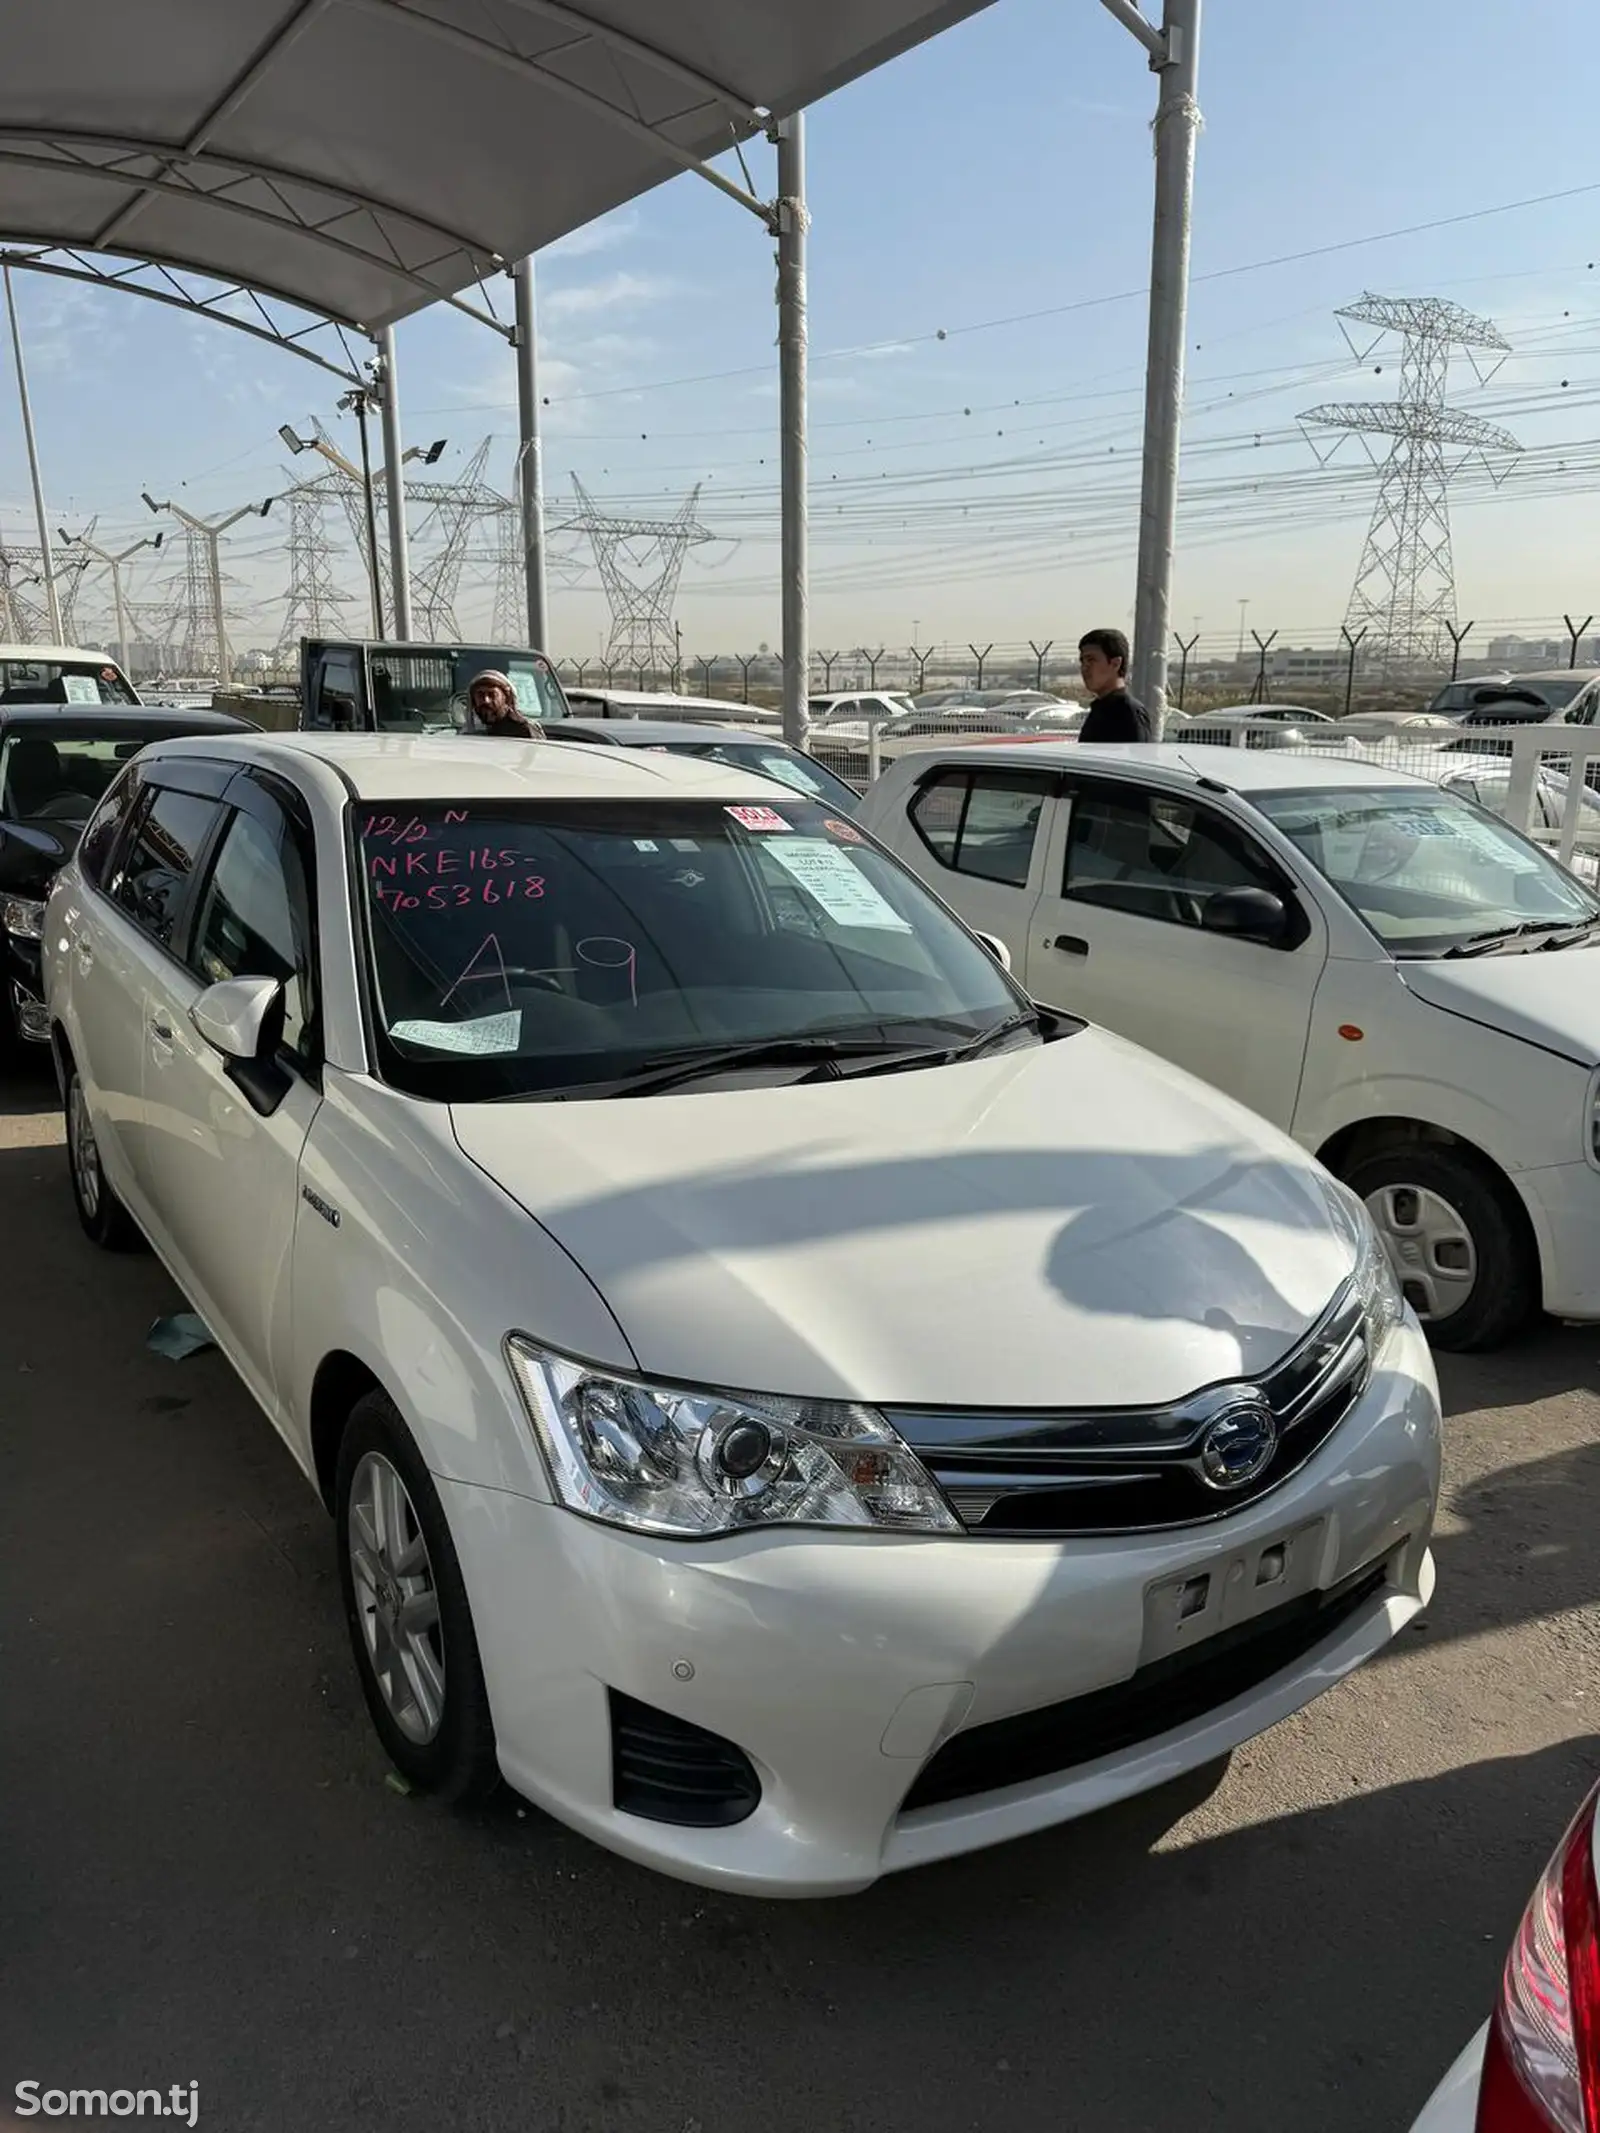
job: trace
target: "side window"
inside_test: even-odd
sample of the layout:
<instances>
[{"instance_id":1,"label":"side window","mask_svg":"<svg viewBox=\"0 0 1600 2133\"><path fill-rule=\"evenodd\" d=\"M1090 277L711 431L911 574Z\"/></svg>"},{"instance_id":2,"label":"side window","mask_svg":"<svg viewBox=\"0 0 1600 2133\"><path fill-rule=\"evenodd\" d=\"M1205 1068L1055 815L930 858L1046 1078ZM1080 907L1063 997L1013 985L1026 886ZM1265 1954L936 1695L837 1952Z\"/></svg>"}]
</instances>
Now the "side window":
<instances>
[{"instance_id":1,"label":"side window","mask_svg":"<svg viewBox=\"0 0 1600 2133\"><path fill-rule=\"evenodd\" d=\"M1065 897L1139 916L1198 928L1209 896L1236 887L1259 887L1283 894L1283 881L1264 854L1235 826L1184 800L1131 789L1127 793L1087 789L1075 797L1063 887Z\"/></svg>"},{"instance_id":2,"label":"side window","mask_svg":"<svg viewBox=\"0 0 1600 2133\"><path fill-rule=\"evenodd\" d=\"M357 697L354 667L347 655L325 656L318 678L316 698L312 713L312 722L317 728L345 731L353 730L357 721Z\"/></svg>"},{"instance_id":3,"label":"side window","mask_svg":"<svg viewBox=\"0 0 1600 2133\"><path fill-rule=\"evenodd\" d=\"M935 858L949 870L1023 889L1028 881L1039 823L1049 790L1046 780L1017 773L946 771L924 783L908 809L913 826Z\"/></svg>"},{"instance_id":4,"label":"side window","mask_svg":"<svg viewBox=\"0 0 1600 2133\"><path fill-rule=\"evenodd\" d=\"M177 921L199 853L220 811L218 802L164 787L151 787L149 800L134 823L129 846L110 887L111 896L146 933L164 948L172 945Z\"/></svg>"},{"instance_id":5,"label":"side window","mask_svg":"<svg viewBox=\"0 0 1600 2133\"><path fill-rule=\"evenodd\" d=\"M80 841L77 854L79 869L84 878L97 888L105 885L113 856L121 840L122 831L142 795L143 788L138 772L130 766L112 785L88 824Z\"/></svg>"},{"instance_id":6,"label":"side window","mask_svg":"<svg viewBox=\"0 0 1600 2133\"><path fill-rule=\"evenodd\" d=\"M245 976L272 977L284 986L283 1045L304 1064L315 1064L315 996L309 896L302 850L282 816L268 802L261 817L253 812L235 812L224 834L202 899L190 957L195 973L207 984Z\"/></svg>"}]
</instances>

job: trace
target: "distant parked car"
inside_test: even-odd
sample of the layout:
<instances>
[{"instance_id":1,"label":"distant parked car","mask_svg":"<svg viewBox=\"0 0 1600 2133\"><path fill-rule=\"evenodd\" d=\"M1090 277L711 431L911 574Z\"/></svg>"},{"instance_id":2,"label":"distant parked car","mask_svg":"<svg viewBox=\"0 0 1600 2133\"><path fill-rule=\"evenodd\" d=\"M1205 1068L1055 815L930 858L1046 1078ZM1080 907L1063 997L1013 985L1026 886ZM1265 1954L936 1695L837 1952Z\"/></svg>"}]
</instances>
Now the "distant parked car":
<instances>
[{"instance_id":1,"label":"distant parked car","mask_svg":"<svg viewBox=\"0 0 1600 2133\"><path fill-rule=\"evenodd\" d=\"M208 711L169 711L117 700L105 704L0 706L0 952L4 969L4 1004L0 1014L0 1057L13 1056L23 1044L47 1041L48 1027L42 1002L40 962L44 904L56 872L72 854L85 824L126 762L155 739L252 730L244 720Z\"/></svg>"},{"instance_id":2,"label":"distant parked car","mask_svg":"<svg viewBox=\"0 0 1600 2133\"><path fill-rule=\"evenodd\" d=\"M600 720L572 719L548 730L547 739L635 748L714 761L767 776L846 815L853 815L861 804L858 792L823 764L772 735L730 728L709 730L703 725L651 720Z\"/></svg>"},{"instance_id":3,"label":"distant parked car","mask_svg":"<svg viewBox=\"0 0 1600 2133\"><path fill-rule=\"evenodd\" d=\"M1443 685L1425 707L1427 712L1455 718L1481 700L1481 693L1511 683L1510 671L1502 671L1454 680Z\"/></svg>"},{"instance_id":4,"label":"distant parked car","mask_svg":"<svg viewBox=\"0 0 1600 2133\"><path fill-rule=\"evenodd\" d=\"M1486 1348L1514 1335L1539 1312L1600 1322L1600 896L1510 826L1453 792L1359 754L1204 747L1186 740L1159 746L932 747L902 755L867 792L858 821L924 877L974 927L1003 941L1029 994L1046 1007L1087 1015L1199 1075L1290 1132L1367 1200L1408 1295L1441 1347Z\"/></svg>"},{"instance_id":5,"label":"distant parked car","mask_svg":"<svg viewBox=\"0 0 1600 2133\"><path fill-rule=\"evenodd\" d=\"M611 719L649 718L717 724L781 725L781 714L763 706L731 700L674 693L574 687L564 691L574 716Z\"/></svg>"},{"instance_id":6,"label":"distant parked car","mask_svg":"<svg viewBox=\"0 0 1600 2133\"><path fill-rule=\"evenodd\" d=\"M1301 724L1334 723L1331 714L1309 707L1275 703L1262 703L1222 707L1216 710L1195 713L1191 722L1195 724L1243 723L1263 721L1273 723Z\"/></svg>"},{"instance_id":7,"label":"distant parked car","mask_svg":"<svg viewBox=\"0 0 1600 2133\"><path fill-rule=\"evenodd\" d=\"M902 692L859 690L840 694L812 696L808 701L808 714L811 724L823 728L831 737L865 737L871 724L904 715L913 709L913 699Z\"/></svg>"},{"instance_id":8,"label":"distant parked car","mask_svg":"<svg viewBox=\"0 0 1600 2133\"><path fill-rule=\"evenodd\" d=\"M38 704L91 706L107 704L137 705L141 699L116 661L89 648L0 642L0 709Z\"/></svg>"}]
</instances>

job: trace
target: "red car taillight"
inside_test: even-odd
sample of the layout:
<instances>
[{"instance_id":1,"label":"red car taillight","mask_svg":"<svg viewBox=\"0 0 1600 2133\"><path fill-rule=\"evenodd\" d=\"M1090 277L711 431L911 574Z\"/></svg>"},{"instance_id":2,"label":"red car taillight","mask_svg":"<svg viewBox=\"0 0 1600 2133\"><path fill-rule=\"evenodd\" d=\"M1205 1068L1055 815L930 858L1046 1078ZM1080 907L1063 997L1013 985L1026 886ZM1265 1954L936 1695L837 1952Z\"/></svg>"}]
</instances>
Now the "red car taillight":
<instances>
[{"instance_id":1,"label":"red car taillight","mask_svg":"<svg viewBox=\"0 0 1600 2133\"><path fill-rule=\"evenodd\" d=\"M1593 1856L1597 1793L1589 1795L1531 1898L1506 1963L1499 2002L1490 2030L1476 2122L1477 2133L1600 2133L1600 1895L1597 1891Z\"/></svg>"}]
</instances>

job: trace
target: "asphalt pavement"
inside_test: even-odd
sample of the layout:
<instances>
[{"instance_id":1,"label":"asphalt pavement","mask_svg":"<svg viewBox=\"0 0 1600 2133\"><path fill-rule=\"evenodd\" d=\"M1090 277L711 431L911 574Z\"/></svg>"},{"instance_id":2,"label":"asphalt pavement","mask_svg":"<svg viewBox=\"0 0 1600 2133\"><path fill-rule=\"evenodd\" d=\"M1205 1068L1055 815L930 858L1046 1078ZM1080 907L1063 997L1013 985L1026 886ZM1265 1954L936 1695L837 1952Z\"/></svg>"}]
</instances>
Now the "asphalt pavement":
<instances>
[{"instance_id":1,"label":"asphalt pavement","mask_svg":"<svg viewBox=\"0 0 1600 2133\"><path fill-rule=\"evenodd\" d=\"M1435 1607L1385 1658L1208 1776L1048 1835L884 1882L850 1900L780 1905L710 1896L607 1856L508 1795L465 1817L391 1790L346 1651L329 1523L278 1440L214 1351L174 1364L146 1351L147 1328L179 1301L153 1259L98 1256L78 1235L47 1090L0 1090L0 1388L0 2127L22 2080L63 2088L198 2088L199 2123L216 2128L407 2133L527 2127L541 2133L1011 2133L1399 2133L1490 2004L1505 1947L1533 1881L1600 1760L1600 1329L1554 1329L1489 1360L1447 1361L1448 1483Z\"/></svg>"}]
</instances>

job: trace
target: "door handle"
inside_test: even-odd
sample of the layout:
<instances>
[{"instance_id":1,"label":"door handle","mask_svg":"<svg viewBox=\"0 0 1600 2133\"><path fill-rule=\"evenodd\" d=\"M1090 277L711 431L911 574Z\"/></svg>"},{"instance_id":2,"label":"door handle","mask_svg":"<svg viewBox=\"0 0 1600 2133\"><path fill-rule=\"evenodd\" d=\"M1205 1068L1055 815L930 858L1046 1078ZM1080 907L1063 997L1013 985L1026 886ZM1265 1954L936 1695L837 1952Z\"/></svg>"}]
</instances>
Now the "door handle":
<instances>
[{"instance_id":1,"label":"door handle","mask_svg":"<svg viewBox=\"0 0 1600 2133\"><path fill-rule=\"evenodd\" d=\"M173 1028L164 1018L158 1015L150 1018L148 1026L152 1036L160 1042L171 1046L175 1041L175 1034Z\"/></svg>"},{"instance_id":2,"label":"door handle","mask_svg":"<svg viewBox=\"0 0 1600 2133\"><path fill-rule=\"evenodd\" d=\"M1064 953L1086 959L1090 951L1088 940L1078 936L1062 934L1044 944Z\"/></svg>"},{"instance_id":3,"label":"door handle","mask_svg":"<svg viewBox=\"0 0 1600 2133\"><path fill-rule=\"evenodd\" d=\"M95 959L93 949L88 940L80 936L75 942L76 958L79 970L82 974L87 975L93 967Z\"/></svg>"}]
</instances>

